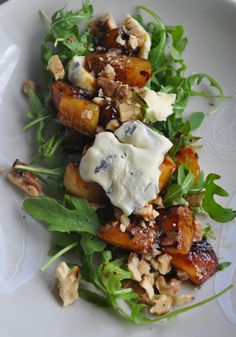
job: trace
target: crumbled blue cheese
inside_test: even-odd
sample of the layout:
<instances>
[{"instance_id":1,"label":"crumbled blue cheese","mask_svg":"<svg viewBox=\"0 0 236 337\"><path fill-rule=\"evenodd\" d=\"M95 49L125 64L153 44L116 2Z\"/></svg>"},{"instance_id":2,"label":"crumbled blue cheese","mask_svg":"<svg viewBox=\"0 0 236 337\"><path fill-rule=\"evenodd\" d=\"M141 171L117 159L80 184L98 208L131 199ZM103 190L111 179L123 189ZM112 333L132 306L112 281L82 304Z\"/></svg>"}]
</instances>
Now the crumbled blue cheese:
<instances>
[{"instance_id":1,"label":"crumbled blue cheese","mask_svg":"<svg viewBox=\"0 0 236 337\"><path fill-rule=\"evenodd\" d=\"M148 108L147 107L145 119L153 123L157 121L166 121L167 117L171 115L173 112L173 107L175 102L176 96L176 94L171 94L160 92L155 92L155 91L145 87L140 90L140 94L141 96L147 104Z\"/></svg>"},{"instance_id":2,"label":"crumbled blue cheese","mask_svg":"<svg viewBox=\"0 0 236 337\"><path fill-rule=\"evenodd\" d=\"M167 138L152 130L139 121L130 121L125 123L115 131L115 134L108 132L102 132L96 135L95 141L92 147L90 147L81 161L80 166L80 176L86 181L91 181L96 182L102 186L113 205L121 209L125 215L129 215L135 210L143 207L148 202L156 197L158 193L158 185L160 174L159 168L166 154L173 145Z\"/></svg>"},{"instance_id":3,"label":"crumbled blue cheese","mask_svg":"<svg viewBox=\"0 0 236 337\"><path fill-rule=\"evenodd\" d=\"M77 87L79 87L89 92L93 92L95 87L96 80L93 73L88 72L84 67L85 60L85 56L74 56L70 61L68 64L68 78L71 83L72 84Z\"/></svg>"}]
</instances>

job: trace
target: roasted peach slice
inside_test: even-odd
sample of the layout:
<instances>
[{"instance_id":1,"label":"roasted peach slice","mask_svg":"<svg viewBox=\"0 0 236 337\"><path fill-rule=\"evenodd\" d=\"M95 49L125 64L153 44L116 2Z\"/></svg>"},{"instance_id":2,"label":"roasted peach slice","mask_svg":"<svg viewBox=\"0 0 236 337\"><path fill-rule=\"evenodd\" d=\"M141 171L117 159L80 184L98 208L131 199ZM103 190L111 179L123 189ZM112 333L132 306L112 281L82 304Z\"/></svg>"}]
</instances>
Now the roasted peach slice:
<instances>
[{"instance_id":1,"label":"roasted peach slice","mask_svg":"<svg viewBox=\"0 0 236 337\"><path fill-rule=\"evenodd\" d=\"M196 285L200 285L216 272L218 265L218 260L216 255L211 245L207 241L203 240L194 242L188 255L176 254L172 254L172 265L182 271L186 272L188 275L190 280Z\"/></svg>"},{"instance_id":2,"label":"roasted peach slice","mask_svg":"<svg viewBox=\"0 0 236 337\"><path fill-rule=\"evenodd\" d=\"M94 71L96 76L104 69L107 64L110 64L114 69L116 73L117 80L121 81L123 84L127 84L131 86L138 87L143 87L148 81L152 75L152 67L150 61L146 60L136 57L131 56L127 56L120 54L110 52L110 53L91 54L86 57L85 61L86 66L89 71Z\"/></svg>"},{"instance_id":3,"label":"roasted peach slice","mask_svg":"<svg viewBox=\"0 0 236 337\"><path fill-rule=\"evenodd\" d=\"M123 233L121 230L120 225L121 225L120 221L112 221L102 226L98 232L98 235L101 239L110 244L130 251L139 253L147 251L151 249L152 245L157 237L157 226L148 226L148 224L144 227L141 220L137 218L131 220L129 225Z\"/></svg>"},{"instance_id":4,"label":"roasted peach slice","mask_svg":"<svg viewBox=\"0 0 236 337\"><path fill-rule=\"evenodd\" d=\"M168 208L158 209L159 215L156 219L157 224L159 229L159 233L160 245L167 253L172 254L188 254L192 244L194 227L193 228L193 224L194 216L192 212L188 207L184 206L173 206Z\"/></svg>"},{"instance_id":5,"label":"roasted peach slice","mask_svg":"<svg viewBox=\"0 0 236 337\"><path fill-rule=\"evenodd\" d=\"M67 191L68 191L73 195L81 197L86 199L90 202L102 204L105 200L106 198L105 191L97 184L93 182L84 182L80 176L78 164L74 163L69 163L66 168L64 175L64 185Z\"/></svg>"}]
</instances>

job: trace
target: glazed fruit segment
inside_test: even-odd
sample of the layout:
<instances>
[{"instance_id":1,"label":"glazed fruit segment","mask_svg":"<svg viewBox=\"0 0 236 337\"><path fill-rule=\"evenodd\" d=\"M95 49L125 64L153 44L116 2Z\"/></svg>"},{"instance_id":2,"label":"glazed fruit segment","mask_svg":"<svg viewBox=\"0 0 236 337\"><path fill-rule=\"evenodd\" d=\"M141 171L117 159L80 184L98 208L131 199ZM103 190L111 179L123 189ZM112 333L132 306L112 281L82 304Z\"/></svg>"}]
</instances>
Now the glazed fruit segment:
<instances>
[{"instance_id":1,"label":"glazed fruit segment","mask_svg":"<svg viewBox=\"0 0 236 337\"><path fill-rule=\"evenodd\" d=\"M69 163L66 168L64 176L64 185L67 191L71 193L73 195L81 197L86 199L91 202L96 203L103 203L105 200L106 196L104 191L98 184L91 182L86 182L81 179L79 172L79 168L77 164L73 163Z\"/></svg>"},{"instance_id":2,"label":"glazed fruit segment","mask_svg":"<svg viewBox=\"0 0 236 337\"><path fill-rule=\"evenodd\" d=\"M88 136L93 137L95 134L98 123L99 117L99 106L91 101L81 98L77 98L67 95L63 94L60 99L57 116L58 121L66 126L74 129Z\"/></svg>"},{"instance_id":3,"label":"glazed fruit segment","mask_svg":"<svg viewBox=\"0 0 236 337\"><path fill-rule=\"evenodd\" d=\"M207 241L203 240L194 242L188 255L177 254L172 255L172 265L182 271L186 272L188 275L190 280L196 285L200 285L216 272L218 266L218 262L217 257L211 245Z\"/></svg>"},{"instance_id":4,"label":"glazed fruit segment","mask_svg":"<svg viewBox=\"0 0 236 337\"><path fill-rule=\"evenodd\" d=\"M159 215L156 219L156 223L158 224L159 231L160 245L167 253L172 254L177 254L175 253L184 254L188 254L192 244L194 227L193 226L194 216L191 210L185 206L175 206L168 208L158 209Z\"/></svg>"},{"instance_id":5,"label":"glazed fruit segment","mask_svg":"<svg viewBox=\"0 0 236 337\"><path fill-rule=\"evenodd\" d=\"M148 82L152 75L152 70L151 63L148 61L137 57L121 55L122 54L103 53L98 54L93 54L86 56L85 61L86 66L89 71L94 71L96 76L104 69L107 64L109 64L114 68L116 75L117 80L122 82L123 84L127 84L133 87L137 87L141 88Z\"/></svg>"},{"instance_id":6,"label":"glazed fruit segment","mask_svg":"<svg viewBox=\"0 0 236 337\"><path fill-rule=\"evenodd\" d=\"M142 226L142 221L138 218L130 221L129 225L123 233L121 230L121 221L113 221L109 222L101 227L97 234L101 239L110 244L133 252L139 253L147 251L151 249L153 243L157 236L157 226Z\"/></svg>"}]
</instances>

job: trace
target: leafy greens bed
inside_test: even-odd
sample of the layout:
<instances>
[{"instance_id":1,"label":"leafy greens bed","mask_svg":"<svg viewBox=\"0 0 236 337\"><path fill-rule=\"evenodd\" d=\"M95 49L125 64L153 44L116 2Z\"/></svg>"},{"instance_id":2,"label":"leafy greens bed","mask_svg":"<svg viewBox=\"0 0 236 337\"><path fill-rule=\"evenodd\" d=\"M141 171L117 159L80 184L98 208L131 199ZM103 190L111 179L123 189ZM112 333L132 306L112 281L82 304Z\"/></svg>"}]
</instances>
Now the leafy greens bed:
<instances>
[{"instance_id":1,"label":"leafy greens bed","mask_svg":"<svg viewBox=\"0 0 236 337\"><path fill-rule=\"evenodd\" d=\"M86 0L78 12L62 10L57 11L50 19L42 10L40 14L50 29L41 46L42 67L47 83L44 91L29 90L28 95L30 104L29 121L24 130L34 127L36 131L36 139L38 146L38 150L32 161L33 166L16 165L15 168L35 173L45 185L45 195L35 198L27 198L24 202L24 210L38 220L48 224L48 230L56 233L56 239L55 246L49 254L53 257L40 269L44 270L59 257L69 251L73 251L78 258L81 275L79 294L83 298L102 307L112 307L125 317L139 324L148 323L171 318L181 313L199 306L221 295L231 287L226 288L220 293L201 302L171 312L156 318L150 318L146 310L146 305L139 302L137 293L130 288L123 288L123 281L133 277L127 267L127 253L123 251L115 251L97 236L97 231L100 226L100 221L96 212L85 199L79 198L68 194L63 186L63 175L68 162L80 162L81 152L77 148L77 144L68 145L66 141L68 129L55 121L55 113L51 103L51 86L53 79L52 73L47 70L48 62L53 55L57 54L65 67L66 71L68 62L74 55L88 55L95 50L94 39L89 29L93 15L93 6ZM184 34L184 28L180 26L166 26L155 12L144 6L139 6L139 11L150 15L152 21L146 24L140 14L135 17L150 35L152 44L149 57L152 67L152 76L147 85L150 89L167 93L176 93L176 99L173 114L168 117L166 121L149 123L150 127L166 136L174 144L169 153L172 159L176 160L176 155L181 148L191 145L199 141L198 137L192 135L192 131L198 128L204 119L204 114L200 112L193 112L187 120L183 120L182 114L191 96L216 97L224 97L223 91L218 83L207 74L201 73L185 76L187 67L182 56L188 41ZM223 223L230 221L235 217L236 211L224 208L215 200L215 196L227 197L228 193L215 183L221 177L213 173L205 177L202 171L197 184L190 165L182 163L171 177L162 195L164 206L184 205L190 197L199 197L199 203L191 208L196 213L206 212L213 220ZM208 81L214 92L206 91L201 91L200 86L204 81ZM125 300L131 310L125 310L119 299ZM209 226L205 229L205 234L213 234ZM142 110L145 118L146 106L143 101ZM88 288L88 283L94 290ZM36 166L37 161L41 166Z\"/></svg>"}]
</instances>

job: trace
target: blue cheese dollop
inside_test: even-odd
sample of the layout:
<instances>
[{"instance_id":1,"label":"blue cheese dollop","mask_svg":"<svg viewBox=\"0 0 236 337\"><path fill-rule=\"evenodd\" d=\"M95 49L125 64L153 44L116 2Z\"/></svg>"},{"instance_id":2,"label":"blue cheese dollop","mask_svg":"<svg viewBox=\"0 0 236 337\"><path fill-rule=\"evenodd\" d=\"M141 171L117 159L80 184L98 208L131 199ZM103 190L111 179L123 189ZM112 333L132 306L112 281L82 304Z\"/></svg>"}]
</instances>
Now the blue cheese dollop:
<instances>
[{"instance_id":1,"label":"blue cheese dollop","mask_svg":"<svg viewBox=\"0 0 236 337\"><path fill-rule=\"evenodd\" d=\"M96 182L102 186L113 205L121 209L125 215L129 215L135 210L141 208L158 195L158 185L160 174L159 168L164 159L164 156L172 146L172 143L165 137L154 131L139 121L130 121L123 124L116 130L114 134L110 132L102 132L96 135L95 141L92 147L90 147L82 159L80 165L80 174L83 180Z\"/></svg>"}]
</instances>

